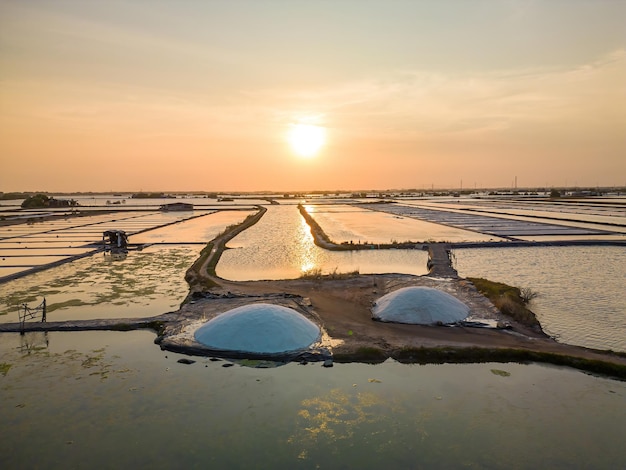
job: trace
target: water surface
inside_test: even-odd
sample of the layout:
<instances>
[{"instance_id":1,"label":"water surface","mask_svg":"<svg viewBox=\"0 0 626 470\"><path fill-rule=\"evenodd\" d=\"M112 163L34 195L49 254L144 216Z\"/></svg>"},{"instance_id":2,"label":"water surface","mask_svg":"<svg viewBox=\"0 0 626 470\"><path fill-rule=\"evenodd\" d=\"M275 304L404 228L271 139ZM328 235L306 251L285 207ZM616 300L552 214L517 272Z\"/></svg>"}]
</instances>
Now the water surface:
<instances>
[{"instance_id":1,"label":"water surface","mask_svg":"<svg viewBox=\"0 0 626 470\"><path fill-rule=\"evenodd\" d=\"M237 281L271 279L290 279L297 278L307 271L320 270L325 273L334 272L351 272L358 270L361 274L393 272L419 275L428 273L426 267L428 256L424 250L366 250L341 252L324 250L315 245L308 225L295 206L268 206L268 211L257 224L240 234L228 243L229 250L224 252L217 266L216 273L223 278Z\"/></svg>"},{"instance_id":2,"label":"water surface","mask_svg":"<svg viewBox=\"0 0 626 470\"><path fill-rule=\"evenodd\" d=\"M152 343L154 333L140 332L43 333L25 338L17 334L0 334L0 421L6 431L0 441L0 463L3 468L79 468L96 463L101 468L460 468L621 468L626 456L622 441L626 431L626 384L584 374L575 370L531 364L405 365L390 361L380 365L338 364L328 370L318 364L292 364L268 370L237 366L227 368L204 357L191 366L177 363L181 355L161 351Z\"/></svg>"},{"instance_id":3,"label":"water surface","mask_svg":"<svg viewBox=\"0 0 626 470\"><path fill-rule=\"evenodd\" d=\"M545 332L562 342L599 349L626 351L626 299L624 295L625 281L626 251L623 247L590 246L586 247L544 247L469 249L453 250L454 264L461 277L479 277L519 287L529 287L540 295L529 305L536 314Z\"/></svg>"},{"instance_id":4,"label":"water surface","mask_svg":"<svg viewBox=\"0 0 626 470\"><path fill-rule=\"evenodd\" d=\"M184 278L185 272L198 256L201 244L163 247L151 247L141 251L132 251L122 257L107 255L101 253L15 280L0 284L0 322L18 322L18 305L27 304L31 307L38 305L45 296L48 307L47 321L54 321L105 318L136 318L156 315L177 309L188 293L188 286Z\"/></svg>"}]
</instances>

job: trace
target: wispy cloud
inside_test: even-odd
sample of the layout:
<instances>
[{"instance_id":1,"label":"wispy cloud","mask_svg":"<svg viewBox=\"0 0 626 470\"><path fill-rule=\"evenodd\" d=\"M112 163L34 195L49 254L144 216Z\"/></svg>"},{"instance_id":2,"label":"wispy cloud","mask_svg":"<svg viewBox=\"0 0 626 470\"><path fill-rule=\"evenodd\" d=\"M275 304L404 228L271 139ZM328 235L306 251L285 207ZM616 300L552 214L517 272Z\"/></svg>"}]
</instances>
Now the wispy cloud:
<instances>
[{"instance_id":1,"label":"wispy cloud","mask_svg":"<svg viewBox=\"0 0 626 470\"><path fill-rule=\"evenodd\" d=\"M626 100L626 51L618 50L587 64L571 68L508 70L479 73L449 75L420 71L406 71L395 74L352 83L344 83L331 88L315 89L282 90L278 89L249 91L243 95L259 106L263 106L272 111L277 120L289 119L289 113L297 110L309 110L325 114L331 126L348 131L358 129L368 134L383 132L398 135L412 135L491 133L521 125L540 125L561 120L584 122L600 115L624 122L626 112L623 105Z\"/></svg>"}]
</instances>

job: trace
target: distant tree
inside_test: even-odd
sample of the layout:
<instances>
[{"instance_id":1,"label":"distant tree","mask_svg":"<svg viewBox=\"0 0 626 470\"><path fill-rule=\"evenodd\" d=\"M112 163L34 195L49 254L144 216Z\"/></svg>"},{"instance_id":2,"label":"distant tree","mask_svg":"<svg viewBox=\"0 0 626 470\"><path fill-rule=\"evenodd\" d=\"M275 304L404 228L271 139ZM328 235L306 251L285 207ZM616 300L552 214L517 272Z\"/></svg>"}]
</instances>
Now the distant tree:
<instances>
[{"instance_id":1,"label":"distant tree","mask_svg":"<svg viewBox=\"0 0 626 470\"><path fill-rule=\"evenodd\" d=\"M552 189L550 193L550 197L553 198L557 198L561 196L561 195L560 191L556 189Z\"/></svg>"},{"instance_id":2,"label":"distant tree","mask_svg":"<svg viewBox=\"0 0 626 470\"><path fill-rule=\"evenodd\" d=\"M40 208L53 207L57 208L64 207L74 207L79 205L76 200L55 199L44 194L37 194L32 196L28 197L22 202L21 207L26 209L35 208Z\"/></svg>"},{"instance_id":3,"label":"distant tree","mask_svg":"<svg viewBox=\"0 0 626 470\"><path fill-rule=\"evenodd\" d=\"M22 202L21 207L26 209L31 208L39 208L48 207L50 199L47 195L43 194L36 194L28 197Z\"/></svg>"},{"instance_id":4,"label":"distant tree","mask_svg":"<svg viewBox=\"0 0 626 470\"><path fill-rule=\"evenodd\" d=\"M11 193L0 193L0 199L3 200L15 200L24 199L30 196L29 195L28 193L13 192L9 192Z\"/></svg>"}]
</instances>

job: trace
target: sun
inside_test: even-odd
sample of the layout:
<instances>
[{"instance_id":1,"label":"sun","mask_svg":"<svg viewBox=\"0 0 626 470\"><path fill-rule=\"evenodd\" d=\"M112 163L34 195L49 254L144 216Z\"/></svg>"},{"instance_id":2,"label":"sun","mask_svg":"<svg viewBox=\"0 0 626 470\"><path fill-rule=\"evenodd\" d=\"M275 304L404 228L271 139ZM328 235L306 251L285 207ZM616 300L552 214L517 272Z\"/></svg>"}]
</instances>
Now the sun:
<instances>
[{"instance_id":1,"label":"sun","mask_svg":"<svg viewBox=\"0 0 626 470\"><path fill-rule=\"evenodd\" d=\"M310 124L293 124L288 134L288 141L293 151L298 155L302 157L311 157L315 156L326 142L326 130L324 127Z\"/></svg>"}]
</instances>

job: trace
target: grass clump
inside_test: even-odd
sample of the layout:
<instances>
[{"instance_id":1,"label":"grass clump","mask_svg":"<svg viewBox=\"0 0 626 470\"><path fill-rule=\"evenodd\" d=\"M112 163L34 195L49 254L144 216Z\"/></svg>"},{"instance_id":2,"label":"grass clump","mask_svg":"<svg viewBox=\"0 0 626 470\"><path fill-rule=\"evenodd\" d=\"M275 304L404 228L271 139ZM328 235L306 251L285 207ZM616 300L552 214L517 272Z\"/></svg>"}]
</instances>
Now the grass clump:
<instances>
[{"instance_id":1,"label":"grass clump","mask_svg":"<svg viewBox=\"0 0 626 470\"><path fill-rule=\"evenodd\" d=\"M524 289L523 293L519 288L510 286L505 284L491 281L481 278L468 278L474 285L480 293L484 295L504 314L510 317L514 320L524 325L537 329L541 328L540 324L533 312L526 307L526 304L533 298L538 295L530 289Z\"/></svg>"},{"instance_id":2,"label":"grass clump","mask_svg":"<svg viewBox=\"0 0 626 470\"><path fill-rule=\"evenodd\" d=\"M0 363L0 374L3 374L1 375L6 376L9 370L12 366L11 364L7 363Z\"/></svg>"},{"instance_id":3,"label":"grass clump","mask_svg":"<svg viewBox=\"0 0 626 470\"><path fill-rule=\"evenodd\" d=\"M161 321L155 321L157 320L153 321L152 321L145 324L145 328L151 329L155 331L156 332L158 336L162 336L165 330L165 323Z\"/></svg>"},{"instance_id":4,"label":"grass clump","mask_svg":"<svg viewBox=\"0 0 626 470\"><path fill-rule=\"evenodd\" d=\"M356 270L348 272L339 272L336 266L333 271L325 275L323 273L321 268L313 268L309 270L303 272L300 276L301 279L316 280L326 279L331 280L338 280L351 278L360 275L359 270Z\"/></svg>"}]
</instances>

